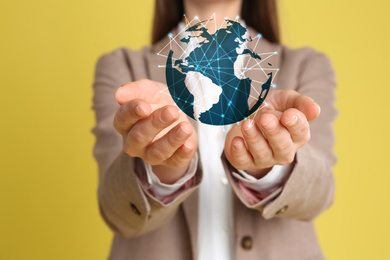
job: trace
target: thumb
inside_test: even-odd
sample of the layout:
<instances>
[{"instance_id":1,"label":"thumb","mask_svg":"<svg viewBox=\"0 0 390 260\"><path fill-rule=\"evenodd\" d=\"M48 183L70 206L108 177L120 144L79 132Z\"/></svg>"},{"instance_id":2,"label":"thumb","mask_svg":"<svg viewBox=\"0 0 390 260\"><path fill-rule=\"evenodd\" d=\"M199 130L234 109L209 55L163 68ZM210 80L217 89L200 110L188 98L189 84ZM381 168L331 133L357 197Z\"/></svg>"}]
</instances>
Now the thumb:
<instances>
[{"instance_id":1,"label":"thumb","mask_svg":"<svg viewBox=\"0 0 390 260\"><path fill-rule=\"evenodd\" d=\"M152 103L159 103L166 95L162 94L161 92L166 86L160 83L145 79L143 79L136 81L127 83L117 88L115 92L115 98L120 105L130 100L137 99L141 99L147 102Z\"/></svg>"}]
</instances>

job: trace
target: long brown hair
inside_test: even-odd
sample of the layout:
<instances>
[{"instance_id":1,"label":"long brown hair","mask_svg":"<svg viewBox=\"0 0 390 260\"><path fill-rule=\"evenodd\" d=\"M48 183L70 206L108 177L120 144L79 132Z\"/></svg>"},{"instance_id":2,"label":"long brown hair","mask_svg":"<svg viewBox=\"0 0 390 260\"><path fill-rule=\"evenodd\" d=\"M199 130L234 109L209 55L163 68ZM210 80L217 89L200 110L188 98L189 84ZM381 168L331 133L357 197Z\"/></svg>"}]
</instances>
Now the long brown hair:
<instances>
[{"instance_id":1,"label":"long brown hair","mask_svg":"<svg viewBox=\"0 0 390 260\"><path fill-rule=\"evenodd\" d=\"M280 38L276 0L243 0L241 16L247 25L253 28L260 33L269 41L275 43L280 43ZM152 34L152 44L156 43L168 34L169 31L175 27L183 19L184 9L183 0L155 0L155 9Z\"/></svg>"}]
</instances>

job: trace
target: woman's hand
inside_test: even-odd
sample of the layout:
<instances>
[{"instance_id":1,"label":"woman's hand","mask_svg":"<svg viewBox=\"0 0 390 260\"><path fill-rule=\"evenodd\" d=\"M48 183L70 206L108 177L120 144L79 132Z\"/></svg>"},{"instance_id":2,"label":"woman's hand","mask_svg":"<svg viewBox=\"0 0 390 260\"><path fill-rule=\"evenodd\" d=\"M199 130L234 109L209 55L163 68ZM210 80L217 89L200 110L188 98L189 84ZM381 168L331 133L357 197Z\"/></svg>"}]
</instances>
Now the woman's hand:
<instances>
[{"instance_id":1,"label":"woman's hand","mask_svg":"<svg viewBox=\"0 0 390 260\"><path fill-rule=\"evenodd\" d=\"M148 80L138 80L140 81L130 82L118 88L115 94L115 98L121 106L117 111L114 120L114 127L123 136L123 148L124 152L133 157L139 157L145 162L153 166L153 170L162 183L173 183L183 176L197 148L198 142L198 138L191 124L184 113L180 113L170 95L166 93L162 93L163 90L167 91L166 85Z\"/></svg>"},{"instance_id":2,"label":"woman's hand","mask_svg":"<svg viewBox=\"0 0 390 260\"><path fill-rule=\"evenodd\" d=\"M259 178L265 176L273 165L285 165L293 161L297 150L309 141L310 137L310 130L308 121L314 120L320 114L320 107L309 97L301 95L296 92L291 90L279 91L274 90L269 92L267 99L268 106L262 106L254 116L254 119L248 119L243 121L238 125L234 125L227 135L225 145L225 155L234 168L245 170L254 177Z\"/></svg>"}]
</instances>

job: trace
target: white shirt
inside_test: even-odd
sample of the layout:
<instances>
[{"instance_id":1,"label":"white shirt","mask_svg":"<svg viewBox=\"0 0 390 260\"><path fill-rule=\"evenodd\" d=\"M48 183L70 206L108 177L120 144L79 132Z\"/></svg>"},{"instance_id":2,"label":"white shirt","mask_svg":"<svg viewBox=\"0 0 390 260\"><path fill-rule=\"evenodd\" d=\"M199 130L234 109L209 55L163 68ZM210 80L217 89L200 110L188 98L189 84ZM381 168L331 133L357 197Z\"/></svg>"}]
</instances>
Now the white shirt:
<instances>
[{"instance_id":1,"label":"white shirt","mask_svg":"<svg viewBox=\"0 0 390 260\"><path fill-rule=\"evenodd\" d=\"M198 231L198 260L217 259L234 260L234 227L233 216L232 189L225 175L225 172L221 160L221 155L223 151L226 134L232 126L211 126L197 121L198 126L199 146L199 151L203 168L203 180L199 188ZM250 189L263 192L268 191L270 193L282 185L287 176L291 171L291 165L281 166L275 165L267 175L260 179L257 179L243 171L233 172L232 174ZM177 191L189 180L193 177L196 171L199 159L197 153L191 162L186 174L179 180L175 183L170 185L161 183L157 176L154 174L150 165L145 164L149 187L153 192L157 199L161 199ZM192 84L196 81L189 81L187 87L194 94L192 91L203 91L207 88L198 88ZM184 30L184 23L179 24L179 32ZM185 48L188 46L181 46Z\"/></svg>"},{"instance_id":2,"label":"white shirt","mask_svg":"<svg viewBox=\"0 0 390 260\"><path fill-rule=\"evenodd\" d=\"M234 229L233 214L232 189L225 175L225 172L221 160L221 156L224 146L225 137L228 130L223 131L223 126L214 126L198 123L199 149L203 170L203 179L199 189L198 230L198 260L213 259L219 259L234 260ZM233 172L234 176L242 181L245 186L254 190L264 192L269 191L269 193L283 185L283 181L291 171L291 165L282 166L276 165L272 169L267 175L260 179L257 179L243 171ZM149 187L154 193L157 199L161 199L173 193L179 189L188 181L193 177L196 171L199 158L196 153L185 175L175 183L170 185L161 183L157 176L154 174L150 165L145 164Z\"/></svg>"}]
</instances>

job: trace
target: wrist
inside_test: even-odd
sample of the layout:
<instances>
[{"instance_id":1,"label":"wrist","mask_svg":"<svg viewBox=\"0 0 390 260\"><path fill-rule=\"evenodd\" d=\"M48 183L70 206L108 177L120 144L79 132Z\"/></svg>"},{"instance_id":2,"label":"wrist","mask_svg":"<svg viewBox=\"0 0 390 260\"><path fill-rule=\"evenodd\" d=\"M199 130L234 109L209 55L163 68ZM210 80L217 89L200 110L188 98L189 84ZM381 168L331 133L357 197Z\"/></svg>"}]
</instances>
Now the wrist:
<instances>
[{"instance_id":1,"label":"wrist","mask_svg":"<svg viewBox=\"0 0 390 260\"><path fill-rule=\"evenodd\" d=\"M171 167L162 165L158 165L152 166L152 169L154 173L159 179L161 183L168 184L172 184L176 182L181 178L184 176L188 169L190 163L189 161L186 165L179 167Z\"/></svg>"},{"instance_id":2,"label":"wrist","mask_svg":"<svg viewBox=\"0 0 390 260\"><path fill-rule=\"evenodd\" d=\"M253 169L245 170L245 172L246 172L250 175L256 178L257 179L263 178L272 168L273 167L268 167L270 168L258 169Z\"/></svg>"}]
</instances>

